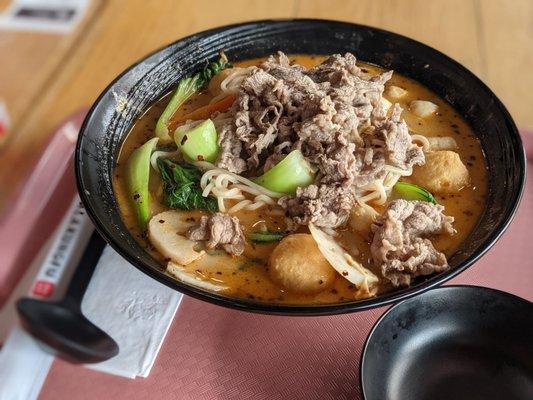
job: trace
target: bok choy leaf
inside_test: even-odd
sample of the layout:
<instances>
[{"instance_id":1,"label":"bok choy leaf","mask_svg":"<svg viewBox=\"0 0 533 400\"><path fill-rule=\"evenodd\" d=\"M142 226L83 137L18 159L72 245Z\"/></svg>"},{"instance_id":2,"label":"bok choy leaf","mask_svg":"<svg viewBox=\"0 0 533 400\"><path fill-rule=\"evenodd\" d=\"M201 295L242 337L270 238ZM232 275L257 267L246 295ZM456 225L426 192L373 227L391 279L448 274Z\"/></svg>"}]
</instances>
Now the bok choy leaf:
<instances>
[{"instance_id":1,"label":"bok choy leaf","mask_svg":"<svg viewBox=\"0 0 533 400\"><path fill-rule=\"evenodd\" d=\"M185 78L180 81L176 90L172 96L168 104L157 122L155 132L156 136L160 138L163 143L168 143L172 140L170 130L169 132L168 123L172 116L180 106L192 96L196 92L207 85L213 76L217 74L222 70L230 66L226 56L222 54L218 61L209 63L199 72L188 78Z\"/></svg>"},{"instance_id":2,"label":"bok choy leaf","mask_svg":"<svg viewBox=\"0 0 533 400\"><path fill-rule=\"evenodd\" d=\"M168 159L158 158L157 163L163 182L163 203L171 208L186 210L204 210L212 212L218 211L218 204L216 198L209 196L204 198L200 184L201 172L195 167L191 165L180 165Z\"/></svg>"},{"instance_id":3,"label":"bok choy leaf","mask_svg":"<svg viewBox=\"0 0 533 400\"><path fill-rule=\"evenodd\" d=\"M290 194L295 194L297 187L305 187L313 183L315 176L315 172L303 155L300 150L294 150L274 166L258 178L254 179L254 182L272 191Z\"/></svg>"},{"instance_id":4,"label":"bok choy leaf","mask_svg":"<svg viewBox=\"0 0 533 400\"><path fill-rule=\"evenodd\" d=\"M150 199L149 190L150 162L151 155L158 141L158 138L152 138L132 153L127 162L126 169L126 176L128 191L134 207L139 225L142 229L146 228L147 223L150 217L150 210L149 203Z\"/></svg>"},{"instance_id":5,"label":"bok choy leaf","mask_svg":"<svg viewBox=\"0 0 533 400\"><path fill-rule=\"evenodd\" d=\"M178 148L186 157L190 162L201 161L207 161L212 163L216 161L219 151L219 147L217 142L218 136L213 122L209 119L208 119L188 130L177 129L174 136L175 141Z\"/></svg>"}]
</instances>

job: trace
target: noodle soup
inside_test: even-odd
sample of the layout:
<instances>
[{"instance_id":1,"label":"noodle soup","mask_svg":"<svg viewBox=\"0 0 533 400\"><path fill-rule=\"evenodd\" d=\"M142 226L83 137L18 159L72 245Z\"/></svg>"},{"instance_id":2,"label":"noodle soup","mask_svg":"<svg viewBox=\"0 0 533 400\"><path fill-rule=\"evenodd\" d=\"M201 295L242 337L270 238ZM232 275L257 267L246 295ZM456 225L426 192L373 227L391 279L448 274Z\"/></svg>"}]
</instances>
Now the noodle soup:
<instances>
[{"instance_id":1,"label":"noodle soup","mask_svg":"<svg viewBox=\"0 0 533 400\"><path fill-rule=\"evenodd\" d=\"M187 283L231 296L288 304L334 303L371 297L412 283L417 278L449 269L446 260L470 234L483 210L486 191L486 168L481 146L468 126L449 104L415 81L394 73L389 77L383 69L342 56L333 59L325 56L294 55L236 63L232 68L221 68L221 62L212 69L208 80L176 108L176 93L166 95L143 114L124 141L114 176L114 188L125 224L168 274ZM145 175L146 193L139 178Z\"/></svg>"}]
</instances>

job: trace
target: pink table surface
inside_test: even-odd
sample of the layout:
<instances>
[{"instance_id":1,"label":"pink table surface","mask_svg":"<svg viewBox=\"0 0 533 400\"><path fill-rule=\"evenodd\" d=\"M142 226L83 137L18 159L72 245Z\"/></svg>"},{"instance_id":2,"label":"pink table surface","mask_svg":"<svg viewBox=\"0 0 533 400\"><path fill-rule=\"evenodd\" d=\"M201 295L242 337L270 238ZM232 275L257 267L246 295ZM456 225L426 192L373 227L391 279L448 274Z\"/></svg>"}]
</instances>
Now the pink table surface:
<instances>
[{"instance_id":1,"label":"pink table surface","mask_svg":"<svg viewBox=\"0 0 533 400\"><path fill-rule=\"evenodd\" d=\"M61 361L55 361L41 392L40 400L77 399L152 399L348 399L362 398L359 383L359 361L364 342L372 326L386 308L381 308L359 313L328 317L284 317L259 315L226 309L186 297L180 307L150 376L145 379L129 380L93 371ZM530 254L533 232L533 166L529 162L526 192L515 220L494 248L475 265L450 282L454 284L472 284L496 288L533 301L533 259ZM531 159L533 137L525 137Z\"/></svg>"}]
</instances>

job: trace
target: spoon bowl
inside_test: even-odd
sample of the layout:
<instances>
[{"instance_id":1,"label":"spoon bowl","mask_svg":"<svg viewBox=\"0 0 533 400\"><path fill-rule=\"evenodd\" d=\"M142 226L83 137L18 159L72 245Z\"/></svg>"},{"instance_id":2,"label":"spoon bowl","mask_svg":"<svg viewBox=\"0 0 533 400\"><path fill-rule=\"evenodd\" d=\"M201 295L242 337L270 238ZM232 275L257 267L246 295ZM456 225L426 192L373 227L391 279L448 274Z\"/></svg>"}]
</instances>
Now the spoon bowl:
<instances>
[{"instance_id":1,"label":"spoon bowl","mask_svg":"<svg viewBox=\"0 0 533 400\"><path fill-rule=\"evenodd\" d=\"M34 299L25 298L18 301L17 308L23 327L49 349L53 349L58 356L70 362L77 363L94 363L104 361L118 354L119 349L117 343L106 333L92 323L77 310L64 302L45 302Z\"/></svg>"},{"instance_id":2,"label":"spoon bowl","mask_svg":"<svg viewBox=\"0 0 533 400\"><path fill-rule=\"evenodd\" d=\"M67 289L65 296L59 301L48 301L30 298L19 299L16 306L23 327L44 346L47 351L72 363L94 363L104 361L117 355L119 351L119 346L109 335L97 327L83 315L81 308L83 297L106 243L96 231L91 237Z\"/></svg>"}]
</instances>

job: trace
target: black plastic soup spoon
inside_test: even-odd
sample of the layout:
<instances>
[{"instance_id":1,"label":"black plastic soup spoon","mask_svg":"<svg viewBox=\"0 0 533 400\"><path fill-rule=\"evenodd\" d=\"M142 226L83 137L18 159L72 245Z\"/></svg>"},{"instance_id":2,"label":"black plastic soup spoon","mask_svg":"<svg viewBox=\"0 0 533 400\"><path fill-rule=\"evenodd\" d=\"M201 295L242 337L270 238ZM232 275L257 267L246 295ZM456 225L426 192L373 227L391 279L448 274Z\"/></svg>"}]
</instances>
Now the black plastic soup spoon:
<instances>
[{"instance_id":1,"label":"black plastic soup spoon","mask_svg":"<svg viewBox=\"0 0 533 400\"><path fill-rule=\"evenodd\" d=\"M106 333L93 324L81 312L81 302L94 270L106 244L99 234L94 231L73 276L63 299L55 302L29 298L22 298L17 303L17 309L23 326L32 336L40 341L47 351L51 351L57 356L74 363L94 363L104 361L118 354L119 348L116 342Z\"/></svg>"}]
</instances>

